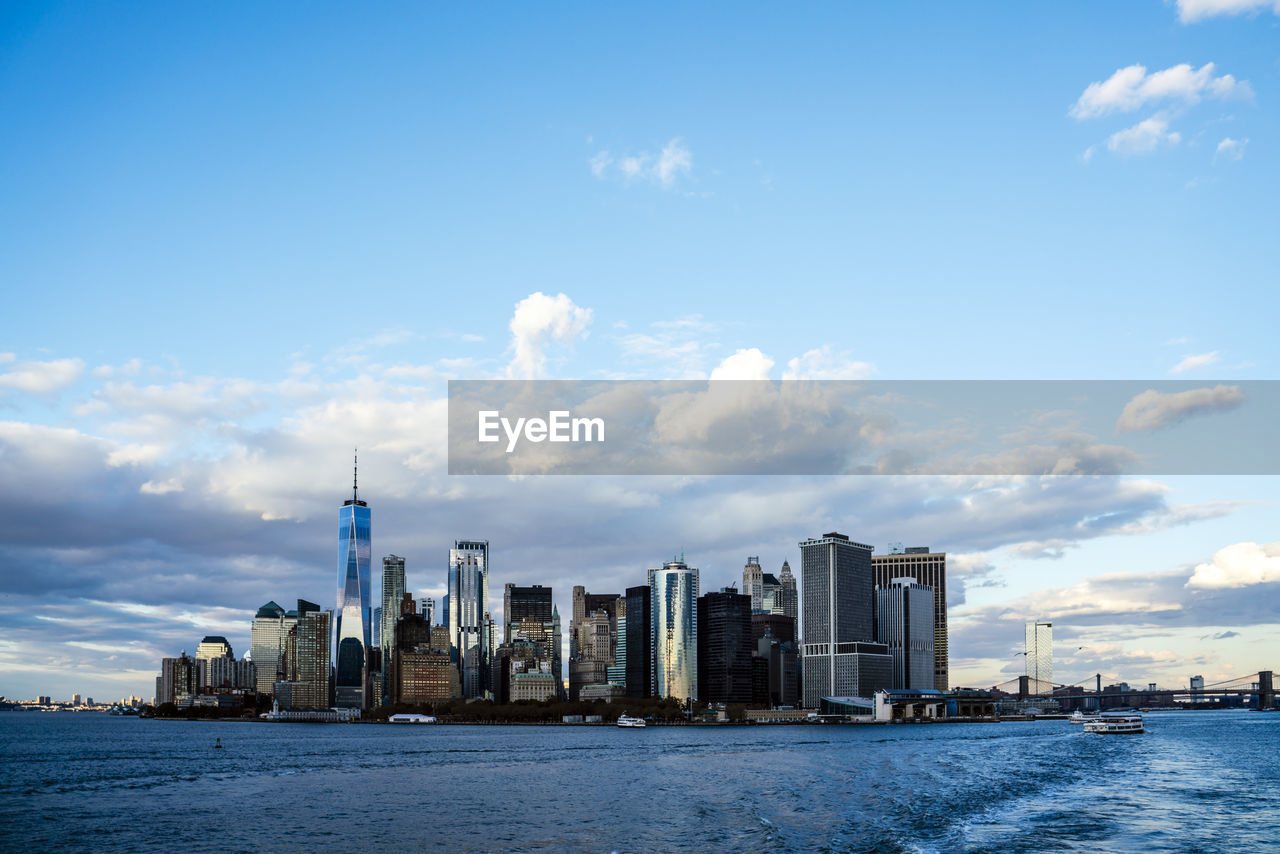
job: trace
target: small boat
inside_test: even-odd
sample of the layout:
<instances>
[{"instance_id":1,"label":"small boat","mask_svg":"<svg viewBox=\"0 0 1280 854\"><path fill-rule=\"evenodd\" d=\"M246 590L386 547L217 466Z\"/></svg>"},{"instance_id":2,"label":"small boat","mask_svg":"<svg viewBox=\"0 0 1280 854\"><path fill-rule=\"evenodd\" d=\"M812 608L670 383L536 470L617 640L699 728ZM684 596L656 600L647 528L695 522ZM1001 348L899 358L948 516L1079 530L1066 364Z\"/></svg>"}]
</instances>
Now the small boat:
<instances>
[{"instance_id":1,"label":"small boat","mask_svg":"<svg viewBox=\"0 0 1280 854\"><path fill-rule=\"evenodd\" d=\"M1084 732L1108 734L1139 734L1145 732L1142 715L1109 715L1101 716L1096 720L1084 723Z\"/></svg>"},{"instance_id":2,"label":"small boat","mask_svg":"<svg viewBox=\"0 0 1280 854\"><path fill-rule=\"evenodd\" d=\"M1072 715L1067 718L1068 722L1073 725L1078 724L1085 724L1097 720L1101 717L1096 714L1087 714L1077 709Z\"/></svg>"},{"instance_id":3,"label":"small boat","mask_svg":"<svg viewBox=\"0 0 1280 854\"><path fill-rule=\"evenodd\" d=\"M642 728L646 727L646 721L642 718L630 716L624 712L618 717L616 725L622 728Z\"/></svg>"}]
</instances>

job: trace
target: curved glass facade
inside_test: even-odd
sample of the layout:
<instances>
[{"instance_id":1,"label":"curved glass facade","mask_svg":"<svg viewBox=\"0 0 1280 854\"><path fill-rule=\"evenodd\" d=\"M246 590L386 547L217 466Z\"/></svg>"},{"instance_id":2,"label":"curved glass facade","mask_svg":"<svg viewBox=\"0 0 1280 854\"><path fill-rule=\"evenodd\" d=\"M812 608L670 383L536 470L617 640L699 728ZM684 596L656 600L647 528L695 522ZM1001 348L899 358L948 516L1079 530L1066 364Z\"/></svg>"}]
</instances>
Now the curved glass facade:
<instances>
[{"instance_id":1,"label":"curved glass facade","mask_svg":"<svg viewBox=\"0 0 1280 854\"><path fill-rule=\"evenodd\" d=\"M336 614L337 671L335 685L339 706L361 706L363 702L365 648L369 647L371 636L371 606L370 571L371 549L371 513L365 501L354 498L345 502L339 512Z\"/></svg>"},{"instance_id":2,"label":"curved glass facade","mask_svg":"<svg viewBox=\"0 0 1280 854\"><path fill-rule=\"evenodd\" d=\"M687 566L681 561L667 562L661 569L650 569L649 573L653 695L659 697L672 697L683 700L698 698L697 671L697 602L699 594L699 570Z\"/></svg>"}]
</instances>

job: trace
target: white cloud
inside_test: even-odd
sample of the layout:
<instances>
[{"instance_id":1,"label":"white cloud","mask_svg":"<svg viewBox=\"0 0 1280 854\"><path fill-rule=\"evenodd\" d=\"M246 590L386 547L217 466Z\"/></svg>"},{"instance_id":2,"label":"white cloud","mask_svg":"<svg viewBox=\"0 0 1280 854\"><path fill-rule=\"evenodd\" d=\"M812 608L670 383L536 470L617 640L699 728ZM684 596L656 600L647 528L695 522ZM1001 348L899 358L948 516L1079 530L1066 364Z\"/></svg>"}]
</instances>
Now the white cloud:
<instances>
[{"instance_id":1,"label":"white cloud","mask_svg":"<svg viewBox=\"0 0 1280 854\"><path fill-rule=\"evenodd\" d=\"M0 375L0 387L38 394L52 392L63 388L78 379L84 367L83 360L76 358L45 361L34 361L15 363L11 369Z\"/></svg>"},{"instance_id":2,"label":"white cloud","mask_svg":"<svg viewBox=\"0 0 1280 854\"><path fill-rule=\"evenodd\" d=\"M177 478L171 478L161 481L149 480L140 485L140 490L143 494L156 495L163 495L178 492L182 492L184 488L182 482Z\"/></svg>"},{"instance_id":3,"label":"white cloud","mask_svg":"<svg viewBox=\"0 0 1280 854\"><path fill-rule=\"evenodd\" d=\"M1203 388L1174 393L1163 393L1150 389L1138 394L1126 404L1116 424L1117 432L1127 432L1156 430L1179 422L1190 416L1228 411L1237 407L1245 401L1246 396L1238 386L1219 385L1213 388Z\"/></svg>"},{"instance_id":4,"label":"white cloud","mask_svg":"<svg viewBox=\"0 0 1280 854\"><path fill-rule=\"evenodd\" d=\"M1181 141L1181 134L1168 131L1168 120L1160 116L1153 116L1133 126L1112 134L1107 140L1106 145L1111 152L1126 156L1136 154L1150 153L1162 144L1175 145Z\"/></svg>"},{"instance_id":5,"label":"white cloud","mask_svg":"<svg viewBox=\"0 0 1280 854\"><path fill-rule=\"evenodd\" d=\"M1280 582L1280 542L1260 545L1253 542L1242 542L1224 548L1215 553L1211 562L1198 564L1185 586L1212 589L1237 588L1266 583Z\"/></svg>"},{"instance_id":6,"label":"white cloud","mask_svg":"<svg viewBox=\"0 0 1280 854\"><path fill-rule=\"evenodd\" d=\"M852 380L865 379L876 371L874 366L868 362L854 360L849 352L834 352L830 345L824 345L820 348L813 349L788 361L787 367L782 376L782 380Z\"/></svg>"},{"instance_id":7,"label":"white cloud","mask_svg":"<svg viewBox=\"0 0 1280 854\"><path fill-rule=\"evenodd\" d=\"M1269 10L1280 16L1280 1L1276 0L1177 0L1177 8L1180 21L1185 24L1197 22L1211 17L1247 14L1255 14L1259 12Z\"/></svg>"},{"instance_id":8,"label":"white cloud","mask_svg":"<svg viewBox=\"0 0 1280 854\"><path fill-rule=\"evenodd\" d=\"M625 183L644 182L655 184L669 190L675 187L681 177L692 173L693 154L680 138L673 138L657 153L641 152L616 158L607 150L602 150L589 159L589 165L592 173L596 178L604 180L616 171Z\"/></svg>"},{"instance_id":9,"label":"white cloud","mask_svg":"<svg viewBox=\"0 0 1280 854\"><path fill-rule=\"evenodd\" d=\"M570 344L579 337L584 337L592 318L592 309L578 307L564 292L552 297L540 292L535 292L516 304L515 311L509 325L512 336L511 348L514 354L507 368L507 377L515 379L533 379L544 375L546 359L545 348L552 343Z\"/></svg>"},{"instance_id":10,"label":"white cloud","mask_svg":"<svg viewBox=\"0 0 1280 854\"><path fill-rule=\"evenodd\" d=\"M1144 66L1135 64L1118 70L1105 81L1095 81L1086 88L1070 111L1071 116L1080 120L1089 119L1117 112L1129 112L1140 108L1151 102L1171 102L1181 105L1197 104L1202 98L1252 97L1252 91L1247 81L1238 81L1230 74L1214 76L1215 66L1211 61L1197 70L1185 63L1149 74Z\"/></svg>"},{"instance_id":11,"label":"white cloud","mask_svg":"<svg viewBox=\"0 0 1280 854\"><path fill-rule=\"evenodd\" d=\"M1238 161L1243 158L1249 138L1237 139L1226 137L1219 142L1216 148L1215 155L1215 160L1219 158L1227 159Z\"/></svg>"},{"instance_id":12,"label":"white cloud","mask_svg":"<svg viewBox=\"0 0 1280 854\"><path fill-rule=\"evenodd\" d=\"M1220 354L1217 350L1201 354L1194 354L1186 356L1170 369L1169 373L1173 374L1177 374L1207 366L1218 362L1220 358Z\"/></svg>"},{"instance_id":13,"label":"white cloud","mask_svg":"<svg viewBox=\"0 0 1280 854\"><path fill-rule=\"evenodd\" d=\"M733 354L727 357L711 372L709 379L713 381L726 380L767 380L775 361L756 348L738 350Z\"/></svg>"}]
</instances>

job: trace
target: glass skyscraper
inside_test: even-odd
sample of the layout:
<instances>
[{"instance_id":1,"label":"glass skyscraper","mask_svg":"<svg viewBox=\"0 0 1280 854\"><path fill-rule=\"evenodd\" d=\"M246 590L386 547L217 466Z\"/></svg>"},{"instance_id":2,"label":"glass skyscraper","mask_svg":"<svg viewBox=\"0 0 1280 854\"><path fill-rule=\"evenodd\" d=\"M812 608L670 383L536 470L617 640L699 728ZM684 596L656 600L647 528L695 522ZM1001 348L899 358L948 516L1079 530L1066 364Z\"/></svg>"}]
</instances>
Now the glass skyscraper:
<instances>
[{"instance_id":1,"label":"glass skyscraper","mask_svg":"<svg viewBox=\"0 0 1280 854\"><path fill-rule=\"evenodd\" d=\"M353 479L353 497L344 502L339 513L338 561L335 635L337 639L335 691L337 706L363 708L365 704L364 692L366 651L371 641L371 588L370 584L371 538L371 513L366 502L358 498L358 482Z\"/></svg>"},{"instance_id":2,"label":"glass skyscraper","mask_svg":"<svg viewBox=\"0 0 1280 854\"><path fill-rule=\"evenodd\" d=\"M673 560L648 571L650 594L650 628L652 663L652 696L676 698L682 700L698 698L697 602L699 594L699 569L689 567L681 560Z\"/></svg>"},{"instance_id":3,"label":"glass skyscraper","mask_svg":"<svg viewBox=\"0 0 1280 854\"><path fill-rule=\"evenodd\" d=\"M449 554L447 616L452 644L451 656L460 671L463 696L469 698L484 696L492 652L487 610L489 567L489 542L485 540L456 540Z\"/></svg>"}]
</instances>

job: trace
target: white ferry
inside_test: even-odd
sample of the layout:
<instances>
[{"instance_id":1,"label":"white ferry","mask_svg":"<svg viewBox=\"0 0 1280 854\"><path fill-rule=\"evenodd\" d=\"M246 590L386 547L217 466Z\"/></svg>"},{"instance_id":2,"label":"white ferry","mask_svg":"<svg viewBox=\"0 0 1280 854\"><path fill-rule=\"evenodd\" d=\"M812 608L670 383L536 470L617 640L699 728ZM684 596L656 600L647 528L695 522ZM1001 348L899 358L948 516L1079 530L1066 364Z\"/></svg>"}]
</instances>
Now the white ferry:
<instances>
[{"instance_id":1,"label":"white ferry","mask_svg":"<svg viewBox=\"0 0 1280 854\"><path fill-rule=\"evenodd\" d=\"M1100 716L1096 714L1087 714L1078 709L1072 715L1067 718L1068 722L1073 725L1080 724L1084 724L1099 720Z\"/></svg>"},{"instance_id":2,"label":"white ferry","mask_svg":"<svg viewBox=\"0 0 1280 854\"><path fill-rule=\"evenodd\" d=\"M1100 717L1096 720L1084 723L1084 732L1108 734L1139 734L1145 732L1142 715L1109 715Z\"/></svg>"},{"instance_id":3,"label":"white ferry","mask_svg":"<svg viewBox=\"0 0 1280 854\"><path fill-rule=\"evenodd\" d=\"M642 718L630 716L623 712L617 720L616 726L623 728L642 728L646 727L646 721Z\"/></svg>"},{"instance_id":4,"label":"white ferry","mask_svg":"<svg viewBox=\"0 0 1280 854\"><path fill-rule=\"evenodd\" d=\"M403 713L390 715L389 722L396 724L433 724L437 722L436 717L420 714L408 714Z\"/></svg>"}]
</instances>

